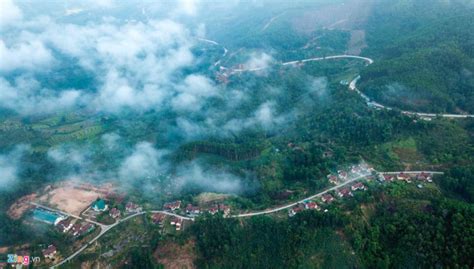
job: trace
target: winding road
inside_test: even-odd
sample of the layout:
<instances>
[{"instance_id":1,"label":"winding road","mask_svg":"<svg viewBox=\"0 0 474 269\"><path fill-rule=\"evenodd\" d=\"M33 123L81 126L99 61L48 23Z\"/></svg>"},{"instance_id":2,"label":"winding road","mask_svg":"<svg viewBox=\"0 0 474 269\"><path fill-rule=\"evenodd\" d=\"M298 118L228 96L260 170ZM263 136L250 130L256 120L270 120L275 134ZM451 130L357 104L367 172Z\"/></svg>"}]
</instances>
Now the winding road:
<instances>
[{"instance_id":1,"label":"winding road","mask_svg":"<svg viewBox=\"0 0 474 269\"><path fill-rule=\"evenodd\" d=\"M369 65L375 62L374 60L368 57L358 56L356 55L343 54L339 55L335 55L322 57L317 57L309 58L298 60L276 63L272 65L291 66L295 66L309 62L321 61L325 60L336 59L357 59L365 61ZM474 114L454 114L442 113L442 114L418 112L401 110L401 113L406 115L413 116L417 116L423 118L431 118L440 117L456 119L463 118L474 118ZM369 106L374 108L391 110L394 108L383 105L372 100L366 95L361 92L356 86L357 82L360 78L360 76L356 76L349 84L349 89L357 92L366 102ZM229 68L222 66L218 66L225 70L229 70L230 75L238 73L249 72L255 72L270 68L272 66L266 66L251 68L236 68L238 69ZM212 44L218 46L222 46L224 53L222 57L226 56L228 50L218 42L211 40L202 38L198 38L198 40ZM212 65L217 66L221 63L222 59L220 59Z\"/></svg>"},{"instance_id":2,"label":"winding road","mask_svg":"<svg viewBox=\"0 0 474 269\"><path fill-rule=\"evenodd\" d=\"M84 251L86 248L99 239L110 230L114 228L118 225L135 217L145 214L145 211L136 213L128 216L111 225L106 225L87 219L86 219L34 203L34 205L66 215L93 223L100 226L101 230L100 233L71 255L59 263L49 268L56 268L68 262ZM245 213L229 216L233 218L241 218L269 214L288 209L302 202L319 197L329 192L337 189L368 176L370 174L360 174L344 182L320 192L293 203L271 209L267 209L262 211ZM308 62L320 61L334 59L357 59L365 61L369 65L375 61L371 58L354 55L343 54L330 56L309 58L300 60L277 63L276 65L287 66L294 66ZM361 78L358 76L349 83L349 89L358 93L366 102L369 106L381 109L391 110L391 108L370 100L370 98L361 92L357 87L357 81ZM434 117L459 118L474 118L472 114L465 115L457 114L442 114L426 113L407 111L401 111L401 113L412 116L426 117L430 118ZM230 70L230 74L237 73L259 71L271 67L267 66L248 69L233 69L220 66L223 69ZM160 213L186 220L194 221L194 218L185 217L171 212L158 210L148 211L154 213ZM413 174L424 172L434 174L442 174L442 172L428 171L403 171L404 173ZM213 45L221 46L218 42L211 40L202 38L198 38L198 40L209 43ZM224 58L229 50L222 46L224 52L222 56ZM397 174L402 171L397 172L380 172L383 174ZM217 66L222 62L219 60L212 65Z\"/></svg>"}]
</instances>

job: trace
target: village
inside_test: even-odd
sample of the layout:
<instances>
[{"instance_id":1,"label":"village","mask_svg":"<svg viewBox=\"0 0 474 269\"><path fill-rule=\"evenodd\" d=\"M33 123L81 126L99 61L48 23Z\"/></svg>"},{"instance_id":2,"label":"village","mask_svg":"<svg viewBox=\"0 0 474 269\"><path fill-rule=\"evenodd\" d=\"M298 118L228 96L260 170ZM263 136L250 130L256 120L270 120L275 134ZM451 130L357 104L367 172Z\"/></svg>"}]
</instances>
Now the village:
<instances>
[{"instance_id":1,"label":"village","mask_svg":"<svg viewBox=\"0 0 474 269\"><path fill-rule=\"evenodd\" d=\"M356 192L364 192L369 188L364 182L378 182L382 184L398 181L410 184L416 182L417 188L423 188L425 184L433 182L433 172L416 171L412 172L378 172L364 162L347 168L336 171L326 176L328 183L334 187L289 206L284 206L260 212L241 213L235 212L231 216L231 206L223 202L216 202L205 206L188 203L184 206L181 200L165 202L160 210L144 210L143 206L138 203L128 200L126 196L115 191L110 186L105 189L87 184L73 185L76 195L70 200L79 199L82 203L73 203L75 207L66 207L62 204L57 204L54 209L51 201L58 195L63 198L61 192L70 191L71 186L64 186L48 189L50 202L48 206L32 201L28 201L32 220L52 226L58 232L72 238L80 245L89 244L120 223L136 216L146 214L153 224L163 231L165 227L179 233L197 217L203 214L214 215L218 214L225 218L230 217L245 217L271 213L288 209L288 216L292 217L305 210L313 210L327 212L334 201L341 199L351 199ZM57 246L49 242L42 251L45 264L56 264L60 261L65 261ZM46 202L40 197L36 197L38 202ZM91 191L96 195L90 195ZM67 251L66 256L71 252Z\"/></svg>"}]
</instances>

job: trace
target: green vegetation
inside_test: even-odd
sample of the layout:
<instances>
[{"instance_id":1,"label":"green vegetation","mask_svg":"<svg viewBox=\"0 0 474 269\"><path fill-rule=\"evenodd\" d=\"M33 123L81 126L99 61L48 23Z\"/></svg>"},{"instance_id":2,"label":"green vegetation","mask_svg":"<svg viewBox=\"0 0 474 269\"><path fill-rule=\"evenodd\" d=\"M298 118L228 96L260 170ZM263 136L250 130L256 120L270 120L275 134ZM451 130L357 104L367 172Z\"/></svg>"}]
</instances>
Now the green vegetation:
<instances>
[{"instance_id":1,"label":"green vegetation","mask_svg":"<svg viewBox=\"0 0 474 269\"><path fill-rule=\"evenodd\" d=\"M360 88L370 96L384 104L402 109L427 112L446 112L457 113L461 112L474 113L474 78L472 74L474 69L474 36L472 32L474 25L474 7L465 1L452 1L448 3L441 1L394 1L375 4L374 12L367 24L368 43L369 47L364 53L375 59L375 63L361 72Z\"/></svg>"}]
</instances>

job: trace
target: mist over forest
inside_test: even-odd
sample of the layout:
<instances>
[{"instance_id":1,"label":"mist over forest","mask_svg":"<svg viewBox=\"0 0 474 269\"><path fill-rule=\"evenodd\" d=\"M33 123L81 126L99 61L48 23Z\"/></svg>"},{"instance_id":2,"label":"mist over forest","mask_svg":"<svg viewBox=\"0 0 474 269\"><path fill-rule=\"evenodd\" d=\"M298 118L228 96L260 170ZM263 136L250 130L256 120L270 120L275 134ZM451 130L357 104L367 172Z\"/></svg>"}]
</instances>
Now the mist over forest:
<instances>
[{"instance_id":1,"label":"mist over forest","mask_svg":"<svg viewBox=\"0 0 474 269\"><path fill-rule=\"evenodd\" d=\"M127 261L139 268L150 268L168 262L168 243L193 257L192 265L199 268L367 268L472 267L474 180L474 0L300 0L290 1L252 0L207 1L201 0L152 1L126 0L0 0L0 249L19 249L17 245L30 245L36 254L51 239L65 249L77 241L31 223L31 212L12 218L12 211L22 198L50 197L51 189L73 182L77 186L113 186L114 192L143 207L147 214L174 200L208 209L224 205L232 208L232 219L192 215L193 226L180 233L158 232L145 214L142 228L129 233L149 238L146 251L139 247L120 251L113 258L87 253L69 267L95 259L96 266L126 267ZM315 200L324 210L288 216L285 206L335 186L329 179L359 165L373 168L363 190L346 201L338 198L338 188L327 192L339 199L333 204ZM383 171L439 171L432 184L377 183ZM236 221L240 213L261 212L279 206L285 209L283 214ZM110 204L124 211L125 202ZM174 211L189 218L189 211Z\"/></svg>"}]
</instances>

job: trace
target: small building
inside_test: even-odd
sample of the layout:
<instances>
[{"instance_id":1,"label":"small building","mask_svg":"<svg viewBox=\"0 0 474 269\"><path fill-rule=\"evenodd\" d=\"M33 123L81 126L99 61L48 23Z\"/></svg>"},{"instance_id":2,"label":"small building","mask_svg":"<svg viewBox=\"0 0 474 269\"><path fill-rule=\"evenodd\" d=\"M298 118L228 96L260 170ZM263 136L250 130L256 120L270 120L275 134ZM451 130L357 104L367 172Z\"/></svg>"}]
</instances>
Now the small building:
<instances>
[{"instance_id":1,"label":"small building","mask_svg":"<svg viewBox=\"0 0 474 269\"><path fill-rule=\"evenodd\" d=\"M387 174L383 176L384 180L388 182L392 182L394 180L394 176L393 175L389 175Z\"/></svg>"},{"instance_id":2,"label":"small building","mask_svg":"<svg viewBox=\"0 0 474 269\"><path fill-rule=\"evenodd\" d=\"M181 205L181 201L179 200L171 202L169 202L164 204L163 208L166 210L175 211L173 210L179 209Z\"/></svg>"},{"instance_id":3,"label":"small building","mask_svg":"<svg viewBox=\"0 0 474 269\"><path fill-rule=\"evenodd\" d=\"M166 215L158 213L154 213L152 216L152 221L154 224L161 225L165 219L166 217Z\"/></svg>"},{"instance_id":4,"label":"small building","mask_svg":"<svg viewBox=\"0 0 474 269\"><path fill-rule=\"evenodd\" d=\"M217 213L219 209L217 205L212 206L211 208L209 208L208 212L212 215L216 214Z\"/></svg>"},{"instance_id":5,"label":"small building","mask_svg":"<svg viewBox=\"0 0 474 269\"><path fill-rule=\"evenodd\" d=\"M86 234L94 229L94 225L90 224L92 223L87 223L83 224L81 223L77 223L73 225L70 232L73 236L78 237Z\"/></svg>"},{"instance_id":6,"label":"small building","mask_svg":"<svg viewBox=\"0 0 474 269\"><path fill-rule=\"evenodd\" d=\"M109 213L110 216L115 219L119 217L120 217L121 213L119 209L115 208L112 208Z\"/></svg>"},{"instance_id":7,"label":"small building","mask_svg":"<svg viewBox=\"0 0 474 269\"><path fill-rule=\"evenodd\" d=\"M406 174L402 172L402 173L397 174L397 180L407 181L405 182L410 183L411 183L411 179L410 175Z\"/></svg>"},{"instance_id":8,"label":"small building","mask_svg":"<svg viewBox=\"0 0 474 269\"><path fill-rule=\"evenodd\" d=\"M317 203L313 201L308 201L310 202L305 203L305 208L308 209L315 209L319 211L320 209L320 208Z\"/></svg>"},{"instance_id":9,"label":"small building","mask_svg":"<svg viewBox=\"0 0 474 269\"><path fill-rule=\"evenodd\" d=\"M60 232L65 233L69 231L72 227L73 225L69 219L65 219L60 221L55 225Z\"/></svg>"},{"instance_id":10,"label":"small building","mask_svg":"<svg viewBox=\"0 0 474 269\"><path fill-rule=\"evenodd\" d=\"M418 180L425 181L430 183L432 182L432 178L431 174L423 172L419 174L418 173L417 178Z\"/></svg>"},{"instance_id":11,"label":"small building","mask_svg":"<svg viewBox=\"0 0 474 269\"><path fill-rule=\"evenodd\" d=\"M226 217L230 214L230 207L227 205L223 204L219 204L219 212L220 210L223 214L225 218Z\"/></svg>"},{"instance_id":12,"label":"small building","mask_svg":"<svg viewBox=\"0 0 474 269\"><path fill-rule=\"evenodd\" d=\"M330 183L336 185L338 181L338 179L336 175L329 174L327 177Z\"/></svg>"},{"instance_id":13,"label":"small building","mask_svg":"<svg viewBox=\"0 0 474 269\"><path fill-rule=\"evenodd\" d=\"M294 216L298 213L304 210L305 208L306 207L302 204L299 204L293 207L293 208L289 210L289 214L288 212L289 217L293 217Z\"/></svg>"},{"instance_id":14,"label":"small building","mask_svg":"<svg viewBox=\"0 0 474 269\"><path fill-rule=\"evenodd\" d=\"M170 222L171 225L176 227L176 231L177 231L181 230L182 224L182 219L177 217L173 217Z\"/></svg>"},{"instance_id":15,"label":"small building","mask_svg":"<svg viewBox=\"0 0 474 269\"><path fill-rule=\"evenodd\" d=\"M188 204L186 207L186 214L191 215L199 215L201 213L201 209L197 206L193 206L192 204Z\"/></svg>"},{"instance_id":16,"label":"small building","mask_svg":"<svg viewBox=\"0 0 474 269\"><path fill-rule=\"evenodd\" d=\"M46 249L42 250L42 253L45 258L50 259L54 259L55 256L57 252L57 250L55 246L51 244Z\"/></svg>"},{"instance_id":17,"label":"small building","mask_svg":"<svg viewBox=\"0 0 474 269\"><path fill-rule=\"evenodd\" d=\"M351 186L351 190L353 191L360 190L366 190L366 186L361 182L359 182Z\"/></svg>"},{"instance_id":18,"label":"small building","mask_svg":"<svg viewBox=\"0 0 474 269\"><path fill-rule=\"evenodd\" d=\"M137 213L142 211L142 207L139 206L139 205L132 202L128 202L125 207L126 212L131 213Z\"/></svg>"},{"instance_id":19,"label":"small building","mask_svg":"<svg viewBox=\"0 0 474 269\"><path fill-rule=\"evenodd\" d=\"M108 210L108 206L103 199L98 199L92 204L92 208L94 211L101 212Z\"/></svg>"},{"instance_id":20,"label":"small building","mask_svg":"<svg viewBox=\"0 0 474 269\"><path fill-rule=\"evenodd\" d=\"M339 190L338 189L338 193L337 191L338 196L342 198L345 197L349 197L353 195L349 188L343 188Z\"/></svg>"},{"instance_id":21,"label":"small building","mask_svg":"<svg viewBox=\"0 0 474 269\"><path fill-rule=\"evenodd\" d=\"M325 203L331 203L334 199L334 197L330 194L326 194L322 195L322 201Z\"/></svg>"},{"instance_id":22,"label":"small building","mask_svg":"<svg viewBox=\"0 0 474 269\"><path fill-rule=\"evenodd\" d=\"M339 169L338 174L339 178L343 179L347 179L348 174L347 173L346 171L340 170Z\"/></svg>"}]
</instances>

